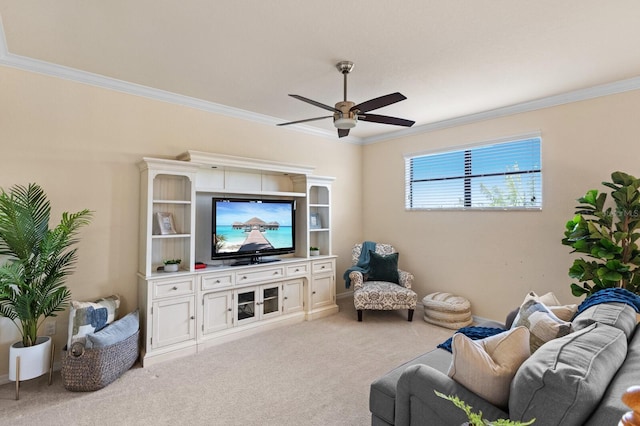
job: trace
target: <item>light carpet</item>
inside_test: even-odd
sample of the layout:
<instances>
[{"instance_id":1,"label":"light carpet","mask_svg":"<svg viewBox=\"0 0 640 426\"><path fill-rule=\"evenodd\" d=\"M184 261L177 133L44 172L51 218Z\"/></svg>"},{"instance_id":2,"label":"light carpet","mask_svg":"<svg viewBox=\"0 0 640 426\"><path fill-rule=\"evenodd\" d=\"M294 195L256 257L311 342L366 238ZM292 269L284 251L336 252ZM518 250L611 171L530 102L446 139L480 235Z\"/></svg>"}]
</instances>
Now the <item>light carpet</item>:
<instances>
[{"instance_id":1,"label":"light carpet","mask_svg":"<svg viewBox=\"0 0 640 426\"><path fill-rule=\"evenodd\" d=\"M141 425L145 424L164 425L182 424L197 425L370 425L370 413L368 408L369 386L377 377L435 347L452 335L452 331L425 323L417 310L412 323L406 321L406 311L365 311L363 321L358 324L352 298L339 300L340 312L325 318L282 327L216 346L197 354L143 368L135 366L112 384L96 392L78 393L65 391L59 372L54 373L53 385L47 386L47 375L24 382L20 390L20 400L15 401L15 383L0 385L0 424L23 425Z\"/></svg>"}]
</instances>

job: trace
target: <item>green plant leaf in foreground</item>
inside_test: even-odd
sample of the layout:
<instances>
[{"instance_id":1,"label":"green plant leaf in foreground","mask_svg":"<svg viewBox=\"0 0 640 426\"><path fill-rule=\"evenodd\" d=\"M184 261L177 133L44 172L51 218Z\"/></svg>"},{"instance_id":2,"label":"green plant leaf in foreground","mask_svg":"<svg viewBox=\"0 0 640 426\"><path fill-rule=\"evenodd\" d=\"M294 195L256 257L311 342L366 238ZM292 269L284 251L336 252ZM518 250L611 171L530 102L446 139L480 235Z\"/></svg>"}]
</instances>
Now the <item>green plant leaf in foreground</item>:
<instances>
[{"instance_id":1,"label":"green plant leaf in foreground","mask_svg":"<svg viewBox=\"0 0 640 426\"><path fill-rule=\"evenodd\" d=\"M483 419L482 412L474 413L472 407L461 399L454 395L446 395L435 390L434 391L437 396L450 401L457 407L464 411L468 419L471 426L527 426L532 424L535 422L535 418L527 422L522 422L505 419L500 419L491 421Z\"/></svg>"}]
</instances>

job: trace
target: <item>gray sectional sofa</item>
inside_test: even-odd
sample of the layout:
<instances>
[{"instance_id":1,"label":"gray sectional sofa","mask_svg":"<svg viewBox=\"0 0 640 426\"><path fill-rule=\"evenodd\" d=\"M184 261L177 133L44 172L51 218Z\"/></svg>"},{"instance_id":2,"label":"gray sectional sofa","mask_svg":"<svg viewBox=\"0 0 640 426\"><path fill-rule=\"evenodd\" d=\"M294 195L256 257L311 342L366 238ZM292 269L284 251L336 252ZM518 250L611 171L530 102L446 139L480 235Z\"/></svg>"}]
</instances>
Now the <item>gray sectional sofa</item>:
<instances>
[{"instance_id":1,"label":"gray sectional sofa","mask_svg":"<svg viewBox=\"0 0 640 426\"><path fill-rule=\"evenodd\" d=\"M373 382L370 391L370 410L372 414L372 425L445 425L458 426L467 421L465 414L450 402L437 396L434 389L446 395L456 395L473 407L474 411L482 411L486 419L495 420L500 418L523 421L535 418L535 425L617 425L623 414L630 410L621 401L622 394L631 386L640 384L640 333L637 333L636 308L624 303L599 303L583 311L572 320L573 333L546 342L519 367L510 385L508 407L496 407L449 377L447 373L453 354L443 349L436 349L398 367Z\"/></svg>"}]
</instances>

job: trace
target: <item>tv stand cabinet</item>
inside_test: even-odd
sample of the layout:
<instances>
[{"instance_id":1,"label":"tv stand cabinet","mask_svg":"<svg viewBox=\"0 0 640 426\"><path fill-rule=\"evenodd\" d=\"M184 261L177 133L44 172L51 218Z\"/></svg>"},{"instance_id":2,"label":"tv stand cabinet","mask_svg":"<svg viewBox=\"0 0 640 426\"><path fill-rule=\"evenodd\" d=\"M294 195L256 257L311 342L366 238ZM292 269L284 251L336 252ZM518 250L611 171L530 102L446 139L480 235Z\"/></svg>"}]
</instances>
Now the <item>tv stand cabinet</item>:
<instances>
[{"instance_id":1,"label":"tv stand cabinet","mask_svg":"<svg viewBox=\"0 0 640 426\"><path fill-rule=\"evenodd\" d=\"M141 177L140 257L138 276L138 295L143 339L141 356L142 366L198 352L219 343L254 334L270 328L323 317L337 312L336 295L336 256L331 254L330 190L333 178L313 176L309 167L190 151L179 156L177 160L146 158L140 163ZM275 262L240 265L210 260L211 212L211 198L224 194L252 197L259 196L271 199L297 199L296 254L279 257ZM182 259L179 272L162 272L157 269L168 259ZM170 217L168 229L160 229L158 217ZM309 246L320 247L321 256L309 256ZM195 262L209 263L205 269L195 269Z\"/></svg>"}]
</instances>

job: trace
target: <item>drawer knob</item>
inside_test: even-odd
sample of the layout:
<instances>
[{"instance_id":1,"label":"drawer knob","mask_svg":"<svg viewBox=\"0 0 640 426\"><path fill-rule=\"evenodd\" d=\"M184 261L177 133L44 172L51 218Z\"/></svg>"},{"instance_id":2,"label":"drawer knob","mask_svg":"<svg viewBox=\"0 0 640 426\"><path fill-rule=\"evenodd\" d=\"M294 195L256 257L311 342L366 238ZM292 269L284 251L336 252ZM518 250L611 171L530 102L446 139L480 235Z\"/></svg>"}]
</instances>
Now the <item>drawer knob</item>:
<instances>
[{"instance_id":1,"label":"drawer knob","mask_svg":"<svg viewBox=\"0 0 640 426\"><path fill-rule=\"evenodd\" d=\"M220 280L218 279L214 282L219 283L220 283Z\"/></svg>"},{"instance_id":2,"label":"drawer knob","mask_svg":"<svg viewBox=\"0 0 640 426\"><path fill-rule=\"evenodd\" d=\"M287 300L289 298L285 296L284 299L285 300Z\"/></svg>"},{"instance_id":3,"label":"drawer knob","mask_svg":"<svg viewBox=\"0 0 640 426\"><path fill-rule=\"evenodd\" d=\"M295 272L299 272L299 269L297 268L296 267Z\"/></svg>"},{"instance_id":4,"label":"drawer knob","mask_svg":"<svg viewBox=\"0 0 640 426\"><path fill-rule=\"evenodd\" d=\"M228 308L228 311L230 312L233 310L230 308Z\"/></svg>"},{"instance_id":5,"label":"drawer knob","mask_svg":"<svg viewBox=\"0 0 640 426\"><path fill-rule=\"evenodd\" d=\"M316 291L313 291L312 294L316 294Z\"/></svg>"},{"instance_id":6,"label":"drawer knob","mask_svg":"<svg viewBox=\"0 0 640 426\"><path fill-rule=\"evenodd\" d=\"M247 279L247 277L245 276L243 276L242 279Z\"/></svg>"},{"instance_id":7,"label":"drawer knob","mask_svg":"<svg viewBox=\"0 0 640 426\"><path fill-rule=\"evenodd\" d=\"M178 290L178 289L175 285L174 287L173 285L172 290Z\"/></svg>"},{"instance_id":8,"label":"drawer knob","mask_svg":"<svg viewBox=\"0 0 640 426\"><path fill-rule=\"evenodd\" d=\"M196 318L193 316L191 316L190 319L193 320Z\"/></svg>"},{"instance_id":9,"label":"drawer knob","mask_svg":"<svg viewBox=\"0 0 640 426\"><path fill-rule=\"evenodd\" d=\"M321 269L325 269L325 268L324 264L321 268Z\"/></svg>"}]
</instances>

